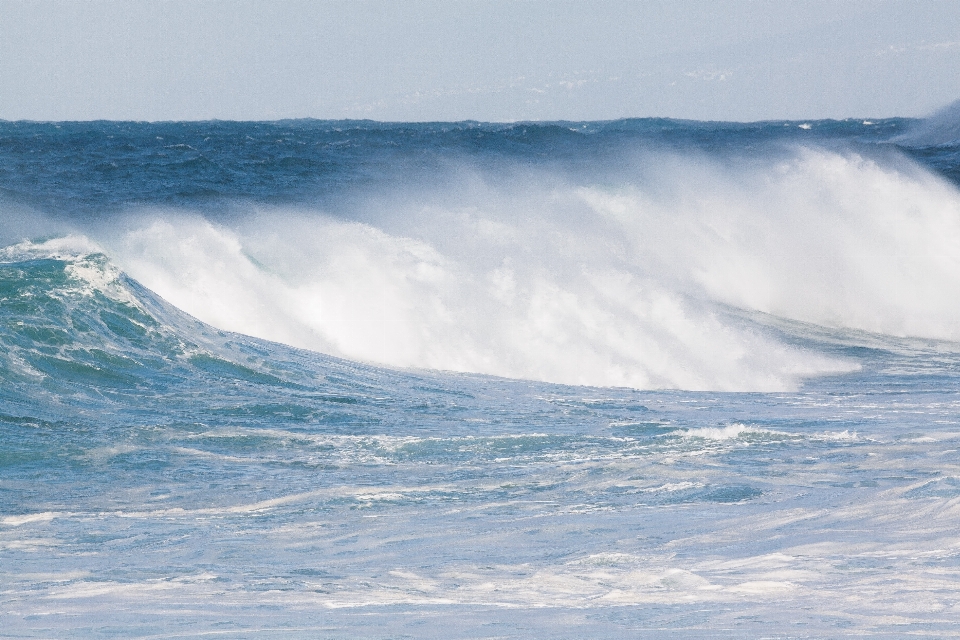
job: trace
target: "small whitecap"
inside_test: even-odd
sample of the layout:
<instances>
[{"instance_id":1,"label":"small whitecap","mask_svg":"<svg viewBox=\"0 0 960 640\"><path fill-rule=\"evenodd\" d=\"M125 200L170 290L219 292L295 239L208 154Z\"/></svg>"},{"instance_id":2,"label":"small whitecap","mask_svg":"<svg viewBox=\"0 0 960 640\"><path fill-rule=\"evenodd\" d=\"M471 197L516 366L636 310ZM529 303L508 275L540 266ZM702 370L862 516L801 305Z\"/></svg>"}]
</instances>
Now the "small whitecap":
<instances>
[{"instance_id":1,"label":"small whitecap","mask_svg":"<svg viewBox=\"0 0 960 640\"><path fill-rule=\"evenodd\" d=\"M762 431L745 425L740 423L735 423L722 427L706 427L683 430L675 432L685 438L699 438L711 440L724 440L735 439L746 433Z\"/></svg>"},{"instance_id":2,"label":"small whitecap","mask_svg":"<svg viewBox=\"0 0 960 640\"><path fill-rule=\"evenodd\" d=\"M19 526L30 523L48 522L54 519L58 515L53 512L43 512L41 513L28 514L17 516L8 516L0 519L0 523L7 526Z\"/></svg>"},{"instance_id":3,"label":"small whitecap","mask_svg":"<svg viewBox=\"0 0 960 640\"><path fill-rule=\"evenodd\" d=\"M848 429L841 432L825 432L815 435L814 438L818 440L833 441L855 441L860 439L856 431L850 432Z\"/></svg>"}]
</instances>

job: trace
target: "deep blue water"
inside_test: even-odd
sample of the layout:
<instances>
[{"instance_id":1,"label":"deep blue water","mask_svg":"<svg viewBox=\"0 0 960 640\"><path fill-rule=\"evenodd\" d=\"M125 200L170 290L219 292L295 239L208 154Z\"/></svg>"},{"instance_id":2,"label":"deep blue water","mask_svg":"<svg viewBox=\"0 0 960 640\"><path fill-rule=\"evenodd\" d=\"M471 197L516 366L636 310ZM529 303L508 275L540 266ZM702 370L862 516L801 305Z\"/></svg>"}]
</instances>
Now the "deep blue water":
<instances>
[{"instance_id":1,"label":"deep blue water","mask_svg":"<svg viewBox=\"0 0 960 640\"><path fill-rule=\"evenodd\" d=\"M0 637L529 638L954 637L960 615L960 145L942 122L913 120L709 123L655 119L596 123L432 124L308 121L268 123L0 123Z\"/></svg>"},{"instance_id":2,"label":"deep blue water","mask_svg":"<svg viewBox=\"0 0 960 640\"><path fill-rule=\"evenodd\" d=\"M746 153L771 144L878 143L906 132L913 120L891 119L864 126L861 121L814 121L806 131L789 122L739 123L707 123L661 119L641 119L598 123L498 124L473 123L387 124L370 121L192 122L141 123L127 122L0 122L0 190L12 200L47 211L83 219L107 215L138 205L193 207L215 212L231 202L331 204L362 188L377 189L407 182L414 175L419 183L451 162L465 161L493 171L504 165L546 165L555 170L610 174L610 159L644 148ZM956 169L956 150L908 150L949 174ZM947 165L937 162L946 154ZM592 169L599 162L607 166Z\"/></svg>"}]
</instances>

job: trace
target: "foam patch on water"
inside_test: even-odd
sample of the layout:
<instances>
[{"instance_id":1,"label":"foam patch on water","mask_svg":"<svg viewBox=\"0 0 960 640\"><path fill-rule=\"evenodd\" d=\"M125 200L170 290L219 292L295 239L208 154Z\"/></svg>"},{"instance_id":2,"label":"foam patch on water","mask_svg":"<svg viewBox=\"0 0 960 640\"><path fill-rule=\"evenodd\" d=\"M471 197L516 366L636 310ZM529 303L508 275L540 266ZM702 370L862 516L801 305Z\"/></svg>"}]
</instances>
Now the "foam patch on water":
<instances>
[{"instance_id":1,"label":"foam patch on water","mask_svg":"<svg viewBox=\"0 0 960 640\"><path fill-rule=\"evenodd\" d=\"M39 241L24 240L15 244L0 248L0 262L15 262L38 259L50 259L71 261L83 258L92 254L101 253L103 249L88 237L80 234L71 234L63 236Z\"/></svg>"},{"instance_id":2,"label":"foam patch on water","mask_svg":"<svg viewBox=\"0 0 960 640\"><path fill-rule=\"evenodd\" d=\"M84 295L91 295L95 292L101 293L112 300L140 308L140 304L136 297L122 282L120 270L106 259L102 254L85 255L73 260L66 265L65 272L75 281L81 285L77 290Z\"/></svg>"},{"instance_id":3,"label":"foam patch on water","mask_svg":"<svg viewBox=\"0 0 960 640\"><path fill-rule=\"evenodd\" d=\"M0 523L7 526L18 527L25 524L34 523L44 523L49 522L60 515L54 512L45 512L41 513L35 513L18 516L6 516L0 519Z\"/></svg>"},{"instance_id":4,"label":"foam patch on water","mask_svg":"<svg viewBox=\"0 0 960 640\"><path fill-rule=\"evenodd\" d=\"M768 434L777 433L769 430L752 427L738 423L734 423L721 427L706 427L687 429L674 432L686 438L697 438L720 441L738 439L744 434L764 433Z\"/></svg>"},{"instance_id":5,"label":"foam patch on water","mask_svg":"<svg viewBox=\"0 0 960 640\"><path fill-rule=\"evenodd\" d=\"M856 431L845 430L841 432L826 432L815 434L812 438L824 441L839 442L852 442L861 440Z\"/></svg>"}]
</instances>

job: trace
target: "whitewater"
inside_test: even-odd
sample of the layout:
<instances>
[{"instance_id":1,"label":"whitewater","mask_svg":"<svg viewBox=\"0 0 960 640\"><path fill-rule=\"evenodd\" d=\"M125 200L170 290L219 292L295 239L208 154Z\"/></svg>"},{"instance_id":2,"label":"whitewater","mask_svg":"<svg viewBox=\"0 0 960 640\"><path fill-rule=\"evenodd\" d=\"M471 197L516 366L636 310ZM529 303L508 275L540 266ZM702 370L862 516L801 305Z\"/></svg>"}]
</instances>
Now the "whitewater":
<instances>
[{"instance_id":1,"label":"whitewater","mask_svg":"<svg viewBox=\"0 0 960 640\"><path fill-rule=\"evenodd\" d=\"M0 637L528 638L957 637L960 609L960 115L954 107L928 119L720 123L658 119L514 124L340 121L0 123Z\"/></svg>"}]
</instances>

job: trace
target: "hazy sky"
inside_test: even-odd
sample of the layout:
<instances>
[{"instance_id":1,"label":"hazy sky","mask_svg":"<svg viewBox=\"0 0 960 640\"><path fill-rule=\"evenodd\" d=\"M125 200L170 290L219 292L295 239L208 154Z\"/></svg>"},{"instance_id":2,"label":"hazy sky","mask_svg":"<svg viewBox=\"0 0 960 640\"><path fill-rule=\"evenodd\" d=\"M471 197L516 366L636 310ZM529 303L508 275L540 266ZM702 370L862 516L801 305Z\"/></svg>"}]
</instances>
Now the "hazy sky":
<instances>
[{"instance_id":1,"label":"hazy sky","mask_svg":"<svg viewBox=\"0 0 960 640\"><path fill-rule=\"evenodd\" d=\"M440 120L607 119L636 116L737 120L923 115L960 97L960 3L956 0L782 0L564 1L513 0L427 2L414 0L333 2L324 0L168 1L0 0L0 119L272 119L292 117Z\"/></svg>"}]
</instances>

